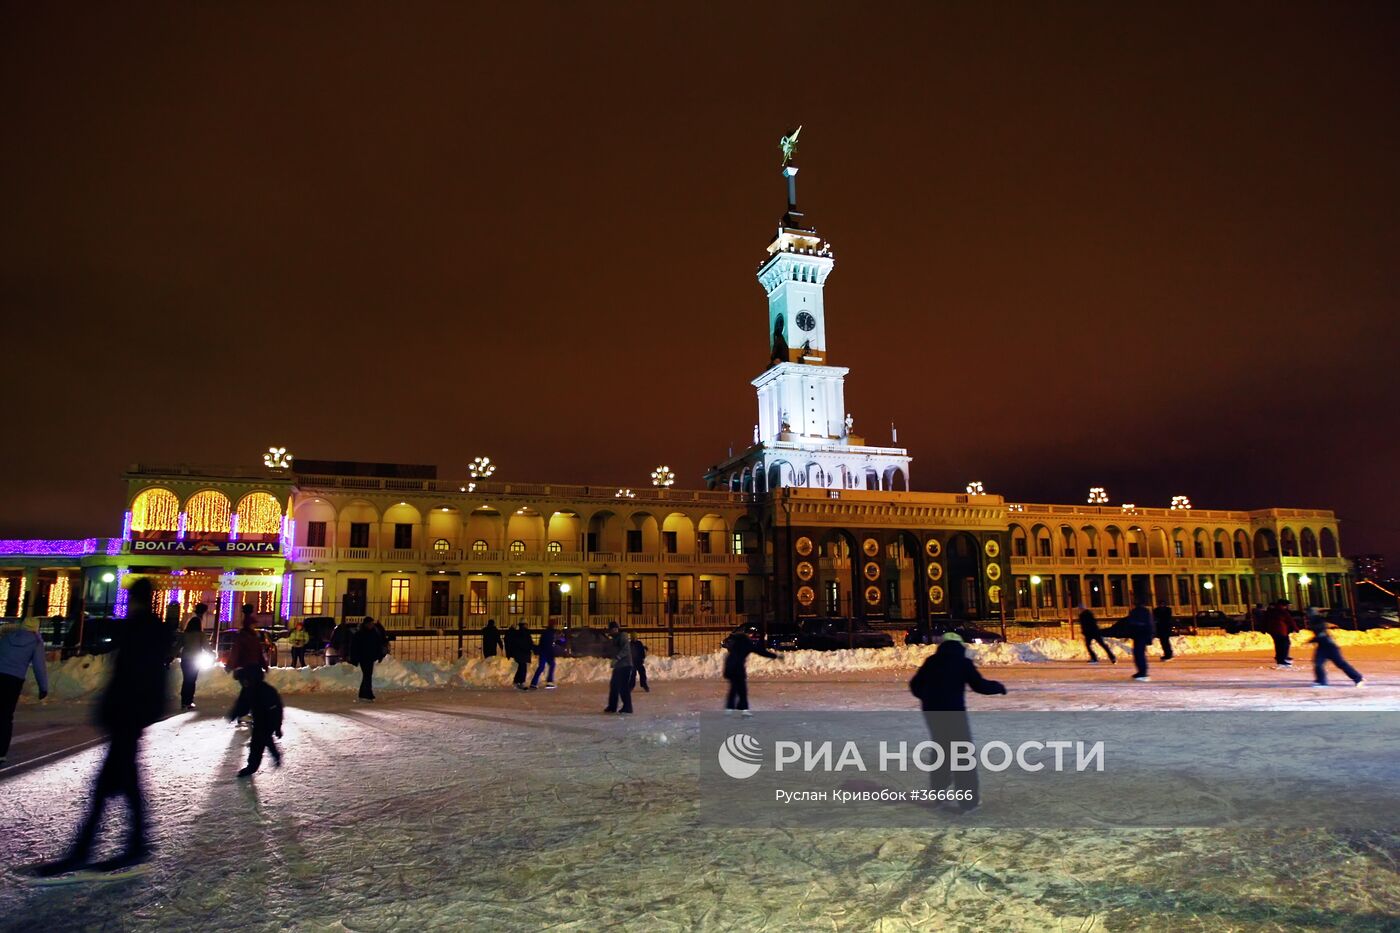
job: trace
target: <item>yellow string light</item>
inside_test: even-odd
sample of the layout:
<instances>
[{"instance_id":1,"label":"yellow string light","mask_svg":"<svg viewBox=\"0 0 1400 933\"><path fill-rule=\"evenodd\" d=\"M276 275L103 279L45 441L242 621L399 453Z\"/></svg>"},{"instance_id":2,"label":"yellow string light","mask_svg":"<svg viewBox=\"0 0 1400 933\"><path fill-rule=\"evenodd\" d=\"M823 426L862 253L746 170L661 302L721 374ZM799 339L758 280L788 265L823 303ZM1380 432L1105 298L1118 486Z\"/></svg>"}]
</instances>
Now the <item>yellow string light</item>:
<instances>
[{"instance_id":1,"label":"yellow string light","mask_svg":"<svg viewBox=\"0 0 1400 933\"><path fill-rule=\"evenodd\" d=\"M152 488L142 492L132 504L131 530L136 532L159 531L177 531L179 524L179 500L172 491L161 488Z\"/></svg>"},{"instance_id":2,"label":"yellow string light","mask_svg":"<svg viewBox=\"0 0 1400 933\"><path fill-rule=\"evenodd\" d=\"M231 506L228 497L222 493L214 490L207 490L197 494L189 500L186 506L187 520L187 533L219 533L228 534L231 529Z\"/></svg>"},{"instance_id":3,"label":"yellow string light","mask_svg":"<svg viewBox=\"0 0 1400 933\"><path fill-rule=\"evenodd\" d=\"M4 613L7 608L10 588L11 587L10 578L0 578L0 613Z\"/></svg>"},{"instance_id":4,"label":"yellow string light","mask_svg":"<svg viewBox=\"0 0 1400 933\"><path fill-rule=\"evenodd\" d=\"M65 574L58 577L50 589L47 613L50 617L55 616L66 616L71 592L69 579Z\"/></svg>"},{"instance_id":5,"label":"yellow string light","mask_svg":"<svg viewBox=\"0 0 1400 933\"><path fill-rule=\"evenodd\" d=\"M239 535L272 535L279 534L281 530L282 509L276 498L265 492L254 492L243 497L238 504L239 528Z\"/></svg>"}]
</instances>

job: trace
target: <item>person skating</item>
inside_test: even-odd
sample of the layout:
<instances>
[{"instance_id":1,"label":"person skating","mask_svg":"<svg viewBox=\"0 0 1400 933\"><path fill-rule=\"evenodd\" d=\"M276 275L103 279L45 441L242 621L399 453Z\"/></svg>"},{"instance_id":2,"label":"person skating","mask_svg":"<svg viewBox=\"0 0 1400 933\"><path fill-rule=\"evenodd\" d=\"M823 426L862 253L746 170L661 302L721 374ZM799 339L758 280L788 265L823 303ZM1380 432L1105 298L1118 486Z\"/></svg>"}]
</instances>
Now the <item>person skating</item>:
<instances>
[{"instance_id":1,"label":"person skating","mask_svg":"<svg viewBox=\"0 0 1400 933\"><path fill-rule=\"evenodd\" d=\"M195 606L193 614L186 624L181 637L180 653L182 676L182 684L180 698L180 709L193 709L197 682L207 646L203 632L204 617L208 606L202 602Z\"/></svg>"},{"instance_id":2,"label":"person skating","mask_svg":"<svg viewBox=\"0 0 1400 933\"><path fill-rule=\"evenodd\" d=\"M233 642L228 666L236 680L242 685L241 693L246 687L249 672L255 670L260 673L266 670L268 666L264 651L264 642L256 627L256 619L254 607L250 604L245 604L242 608L242 617L239 630L236 634Z\"/></svg>"},{"instance_id":3,"label":"person skating","mask_svg":"<svg viewBox=\"0 0 1400 933\"><path fill-rule=\"evenodd\" d=\"M649 692L649 687L645 662L647 651L646 645L638 638L633 637L631 641L631 648L633 664L633 674L630 685L634 690L639 681L643 692Z\"/></svg>"},{"instance_id":4,"label":"person skating","mask_svg":"<svg viewBox=\"0 0 1400 933\"><path fill-rule=\"evenodd\" d=\"M262 671L255 669L248 672L247 688L241 693L228 717L231 721L247 716L253 718L247 765L237 773L239 777L248 777L258 771L265 751L270 753L275 766L281 767L282 755L273 738L282 738L282 729L284 708L280 693L266 681Z\"/></svg>"},{"instance_id":5,"label":"person skating","mask_svg":"<svg viewBox=\"0 0 1400 933\"><path fill-rule=\"evenodd\" d=\"M487 658L495 657L502 646L502 636L493 619L489 619L481 631L483 656Z\"/></svg>"},{"instance_id":6,"label":"person skating","mask_svg":"<svg viewBox=\"0 0 1400 933\"><path fill-rule=\"evenodd\" d=\"M350 646L353 633L351 626L343 620L333 628L326 648L325 657L327 665L332 666L343 661L348 662L350 654Z\"/></svg>"},{"instance_id":7,"label":"person skating","mask_svg":"<svg viewBox=\"0 0 1400 933\"><path fill-rule=\"evenodd\" d=\"M373 674L375 666L385 656L387 643L383 630L371 616L365 616L352 637L350 651L351 661L361 669L362 677L358 694L358 700L372 702L376 699L373 690Z\"/></svg>"},{"instance_id":8,"label":"person skating","mask_svg":"<svg viewBox=\"0 0 1400 933\"><path fill-rule=\"evenodd\" d=\"M552 621L546 627L539 637L538 644L534 650L539 659L529 689L537 689L541 675L547 667L548 671L545 689L555 689L554 682L558 633Z\"/></svg>"},{"instance_id":9,"label":"person skating","mask_svg":"<svg viewBox=\"0 0 1400 933\"><path fill-rule=\"evenodd\" d=\"M166 662L167 666L179 655L182 642L183 629L180 623L181 615L181 607L178 600L172 599L166 604L163 621L168 635L168 652Z\"/></svg>"},{"instance_id":10,"label":"person skating","mask_svg":"<svg viewBox=\"0 0 1400 933\"><path fill-rule=\"evenodd\" d=\"M929 727L931 739L947 751L951 742L971 742L972 738L966 710L965 691L969 687L977 693L987 695L1005 695L1008 691L1002 683L984 678L967 656L964 642L955 632L944 635L934 654L924 662L909 683L910 691L919 699ZM952 771L950 755L945 755L941 766L930 773L932 791L944 791L952 784L956 798L949 802L956 813L968 813L980 804L979 784L976 770Z\"/></svg>"},{"instance_id":11,"label":"person skating","mask_svg":"<svg viewBox=\"0 0 1400 933\"><path fill-rule=\"evenodd\" d=\"M1089 663L1099 663L1093 647L1095 642L1102 648L1111 663L1116 663L1116 657L1102 635L1102 631L1093 612L1082 605L1078 620L1089 657Z\"/></svg>"},{"instance_id":12,"label":"person skating","mask_svg":"<svg viewBox=\"0 0 1400 933\"><path fill-rule=\"evenodd\" d=\"M525 683L533 650L533 644L526 623L522 621L517 626L507 630L502 640L505 656L517 665L513 678L513 685L518 691L528 689Z\"/></svg>"},{"instance_id":13,"label":"person skating","mask_svg":"<svg viewBox=\"0 0 1400 933\"><path fill-rule=\"evenodd\" d=\"M765 646L751 639L747 633L741 630L733 633L723 642L722 647L726 648L723 676L729 683L726 699L726 712L737 711L745 717L752 715L749 706L747 684L747 669L748 657L753 654L775 659L779 656Z\"/></svg>"},{"instance_id":14,"label":"person skating","mask_svg":"<svg viewBox=\"0 0 1400 933\"><path fill-rule=\"evenodd\" d=\"M603 712L629 714L633 713L631 698L632 691L633 659L631 644L632 638L615 622L610 622L608 628L610 653L613 658L612 672L610 681L608 705Z\"/></svg>"},{"instance_id":15,"label":"person skating","mask_svg":"<svg viewBox=\"0 0 1400 933\"><path fill-rule=\"evenodd\" d=\"M1165 604L1161 604L1156 607L1153 613L1156 637L1160 644L1162 652L1161 662L1166 662L1172 660L1174 654L1171 642L1174 626L1174 617L1171 607Z\"/></svg>"},{"instance_id":16,"label":"person skating","mask_svg":"<svg viewBox=\"0 0 1400 933\"><path fill-rule=\"evenodd\" d=\"M86 865L108 797L126 796L129 825L126 845L121 854L91 867L99 871L114 871L138 865L149 857L145 805L138 762L139 741L146 727L161 718L165 711L166 659L169 649L168 632L153 613L151 583L141 578L129 588L127 618L117 627L118 645L111 678L99 701L96 720L109 737L107 754L96 779L87 815L65 857L36 867L35 874L45 878L70 872Z\"/></svg>"},{"instance_id":17,"label":"person skating","mask_svg":"<svg viewBox=\"0 0 1400 933\"><path fill-rule=\"evenodd\" d=\"M13 718L28 670L32 665L40 701L48 696L48 681L45 660L44 645L37 618L29 618L20 623L8 624L0 627L0 764L6 760L13 733Z\"/></svg>"},{"instance_id":18,"label":"person skating","mask_svg":"<svg viewBox=\"0 0 1400 933\"><path fill-rule=\"evenodd\" d=\"M1324 687L1328 686L1325 668L1326 663L1330 661L1352 680L1355 686L1360 687L1364 682L1363 676L1343 658L1339 647L1330 635L1331 624L1317 607L1309 607L1307 611L1307 625L1312 634L1315 647L1314 659L1315 687Z\"/></svg>"},{"instance_id":19,"label":"person skating","mask_svg":"<svg viewBox=\"0 0 1400 933\"><path fill-rule=\"evenodd\" d=\"M1149 682L1147 650L1155 634L1155 627L1152 615L1145 600L1139 599L1126 620L1126 627L1132 642L1132 650L1135 667L1134 681Z\"/></svg>"},{"instance_id":20,"label":"person skating","mask_svg":"<svg viewBox=\"0 0 1400 933\"><path fill-rule=\"evenodd\" d=\"M1276 667L1285 668L1292 666L1290 651L1290 635L1294 629L1294 621L1291 613L1288 609L1289 603L1288 599L1279 599L1274 602L1263 617L1263 628L1273 641Z\"/></svg>"},{"instance_id":21,"label":"person skating","mask_svg":"<svg viewBox=\"0 0 1400 933\"><path fill-rule=\"evenodd\" d=\"M293 621L288 636L291 655L291 664L294 669L306 667L305 652L309 639L309 635L301 621Z\"/></svg>"}]
</instances>

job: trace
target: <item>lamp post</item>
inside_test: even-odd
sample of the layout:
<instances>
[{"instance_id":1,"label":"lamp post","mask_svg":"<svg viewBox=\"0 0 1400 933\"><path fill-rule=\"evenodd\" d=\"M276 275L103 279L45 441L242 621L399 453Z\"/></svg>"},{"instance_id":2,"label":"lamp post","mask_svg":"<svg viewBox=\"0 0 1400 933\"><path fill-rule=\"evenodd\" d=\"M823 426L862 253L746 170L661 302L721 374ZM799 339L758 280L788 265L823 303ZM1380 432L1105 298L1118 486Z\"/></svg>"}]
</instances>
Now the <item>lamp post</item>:
<instances>
[{"instance_id":1,"label":"lamp post","mask_svg":"<svg viewBox=\"0 0 1400 933\"><path fill-rule=\"evenodd\" d=\"M565 597L566 601L565 622L564 627L567 628L571 627L572 607L571 585L567 581L560 584L560 591Z\"/></svg>"},{"instance_id":2,"label":"lamp post","mask_svg":"<svg viewBox=\"0 0 1400 933\"><path fill-rule=\"evenodd\" d=\"M1031 591L1031 597L1033 613L1033 620L1039 621L1039 607L1037 587L1041 584L1042 578L1038 575L1033 575L1030 577Z\"/></svg>"},{"instance_id":3,"label":"lamp post","mask_svg":"<svg viewBox=\"0 0 1400 933\"><path fill-rule=\"evenodd\" d=\"M1214 605L1213 596L1212 592L1214 588L1214 584L1212 580L1208 579L1202 582L1202 588L1207 592L1206 605L1208 612Z\"/></svg>"},{"instance_id":4,"label":"lamp post","mask_svg":"<svg viewBox=\"0 0 1400 933\"><path fill-rule=\"evenodd\" d=\"M109 571L102 574L101 580L104 585L104 600L109 608L108 610L110 615L111 597L111 585L116 578L114 573Z\"/></svg>"},{"instance_id":5,"label":"lamp post","mask_svg":"<svg viewBox=\"0 0 1400 933\"><path fill-rule=\"evenodd\" d=\"M1298 580L1301 590L1299 595L1302 609L1305 613L1310 605L1309 594L1309 588L1312 581L1309 575L1305 573L1299 575Z\"/></svg>"}]
</instances>

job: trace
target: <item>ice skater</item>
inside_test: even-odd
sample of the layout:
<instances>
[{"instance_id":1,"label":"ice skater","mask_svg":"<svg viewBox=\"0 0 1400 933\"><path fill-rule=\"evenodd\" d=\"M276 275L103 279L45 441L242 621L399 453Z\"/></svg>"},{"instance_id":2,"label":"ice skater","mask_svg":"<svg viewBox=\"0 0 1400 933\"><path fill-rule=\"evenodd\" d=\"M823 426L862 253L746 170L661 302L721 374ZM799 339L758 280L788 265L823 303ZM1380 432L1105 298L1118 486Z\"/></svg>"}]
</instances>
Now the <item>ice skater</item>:
<instances>
[{"instance_id":1,"label":"ice skater","mask_svg":"<svg viewBox=\"0 0 1400 933\"><path fill-rule=\"evenodd\" d=\"M249 672L255 670L261 673L267 669L263 640L257 630L254 608L251 604L245 604L242 608L242 618L239 630L234 638L228 667L232 670L234 678L243 686L240 692L247 689L248 676ZM239 725L244 724L239 720Z\"/></svg>"},{"instance_id":2,"label":"ice skater","mask_svg":"<svg viewBox=\"0 0 1400 933\"><path fill-rule=\"evenodd\" d=\"M14 715L28 670L32 665L40 701L48 696L48 681L45 662L45 650L37 618L26 618L22 623L0 626L0 765L5 762L12 737Z\"/></svg>"},{"instance_id":3,"label":"ice skater","mask_svg":"<svg viewBox=\"0 0 1400 933\"><path fill-rule=\"evenodd\" d=\"M279 692L267 682L261 670L252 670L247 675L246 689L242 691L228 717L230 721L246 716L252 716L252 726L247 765L237 773L239 777L248 777L258 771L265 751L271 754L275 767L281 767L282 755L274 740L283 736L282 730L284 707Z\"/></svg>"},{"instance_id":4,"label":"ice skater","mask_svg":"<svg viewBox=\"0 0 1400 933\"><path fill-rule=\"evenodd\" d=\"M966 687L982 695L1005 695L1008 691L1002 683L984 678L967 656L963 640L955 633L946 633L934 654L924 662L909 683L910 691L919 699L927 720L931 739L946 751L939 768L931 772L931 789L937 792L944 791L952 784L954 791L953 799L947 801L953 811L960 814L971 812L980 805L979 784L976 769L953 771L951 765L950 742L972 742L965 698Z\"/></svg>"},{"instance_id":5,"label":"ice skater","mask_svg":"<svg viewBox=\"0 0 1400 933\"><path fill-rule=\"evenodd\" d=\"M532 654L533 647L526 623L522 621L515 627L507 630L503 639L505 655L517 665L512 682L515 688L522 691L527 689L525 682Z\"/></svg>"},{"instance_id":6,"label":"ice skater","mask_svg":"<svg viewBox=\"0 0 1400 933\"><path fill-rule=\"evenodd\" d=\"M1144 599L1138 599L1134 608L1125 620L1128 633L1132 641L1132 651L1135 668L1134 681L1146 682L1150 680L1148 668L1147 650L1155 634L1155 627L1152 615Z\"/></svg>"},{"instance_id":7,"label":"ice skater","mask_svg":"<svg viewBox=\"0 0 1400 933\"><path fill-rule=\"evenodd\" d=\"M609 622L608 629L610 651L613 661L609 690L608 705L603 712L607 713L633 714L632 701L633 657L631 645L632 638L615 622Z\"/></svg>"},{"instance_id":8,"label":"ice skater","mask_svg":"<svg viewBox=\"0 0 1400 933\"><path fill-rule=\"evenodd\" d=\"M365 616L351 640L351 661L361 669L362 677L357 699L372 703L376 699L373 690L373 674L375 666L386 654L387 642L383 630L371 616Z\"/></svg>"},{"instance_id":9,"label":"ice skater","mask_svg":"<svg viewBox=\"0 0 1400 933\"><path fill-rule=\"evenodd\" d=\"M1173 660L1174 654L1171 642L1174 626L1174 619L1171 607L1165 604L1159 604L1153 612L1156 637L1160 644L1162 652L1161 662Z\"/></svg>"},{"instance_id":10,"label":"ice skater","mask_svg":"<svg viewBox=\"0 0 1400 933\"><path fill-rule=\"evenodd\" d=\"M1078 620L1089 657L1089 663L1099 663L1093 647L1095 642L1102 648L1111 663L1116 663L1116 657L1102 635L1102 631L1094 614L1091 610L1081 605Z\"/></svg>"},{"instance_id":11,"label":"ice skater","mask_svg":"<svg viewBox=\"0 0 1400 933\"><path fill-rule=\"evenodd\" d=\"M1273 640L1276 668L1287 668L1292 666L1290 651L1290 635L1294 629L1294 620L1288 608L1290 602L1286 599L1280 599L1275 601L1263 617L1263 629Z\"/></svg>"},{"instance_id":12,"label":"ice skater","mask_svg":"<svg viewBox=\"0 0 1400 933\"><path fill-rule=\"evenodd\" d=\"M195 606L192 616L186 624L182 636L180 652L182 679L180 702L181 709L186 710L195 708L194 700L199 673L204 662L207 647L203 632L204 617L207 610L206 603L200 603Z\"/></svg>"},{"instance_id":13,"label":"ice skater","mask_svg":"<svg viewBox=\"0 0 1400 933\"><path fill-rule=\"evenodd\" d=\"M86 817L66 856L35 867L35 874L43 878L69 873L86 865L108 798L121 795L127 798L129 826L126 845L121 854L91 866L93 870L111 872L130 869L146 861L150 852L138 756L140 739L146 727L160 719L165 712L166 662L169 646L168 631L153 613L153 592L149 580L139 579L129 588L127 618L117 627L119 642L111 679L98 704L97 720L110 739L106 757L97 776Z\"/></svg>"},{"instance_id":14,"label":"ice skater","mask_svg":"<svg viewBox=\"0 0 1400 933\"><path fill-rule=\"evenodd\" d=\"M535 652L539 659L529 689L538 689L539 681L542 673L548 668L545 689L555 689L554 679L555 675L557 642L558 638L557 631L552 622L547 624L545 629L539 637Z\"/></svg>"},{"instance_id":15,"label":"ice skater","mask_svg":"<svg viewBox=\"0 0 1400 933\"><path fill-rule=\"evenodd\" d=\"M722 644L727 650L723 671L723 676L729 683L726 701L726 715L736 710L744 717L753 716L749 706L747 680L747 664L749 655L754 654L777 660L778 655L760 643L755 642L746 632L740 630L733 633Z\"/></svg>"},{"instance_id":16,"label":"ice skater","mask_svg":"<svg viewBox=\"0 0 1400 933\"><path fill-rule=\"evenodd\" d=\"M1330 661L1352 680L1355 686L1360 687L1364 684L1364 677L1343 658L1339 647L1331 636L1330 630L1333 626L1317 607L1310 607L1307 611L1307 625L1312 634L1315 647L1314 661L1315 687L1328 687L1325 664Z\"/></svg>"},{"instance_id":17,"label":"ice skater","mask_svg":"<svg viewBox=\"0 0 1400 933\"><path fill-rule=\"evenodd\" d=\"M632 689L636 687L639 681L643 692L649 692L649 687L645 662L647 651L645 643L641 639L633 637L631 641L631 648L633 664L633 674L631 682Z\"/></svg>"}]
</instances>

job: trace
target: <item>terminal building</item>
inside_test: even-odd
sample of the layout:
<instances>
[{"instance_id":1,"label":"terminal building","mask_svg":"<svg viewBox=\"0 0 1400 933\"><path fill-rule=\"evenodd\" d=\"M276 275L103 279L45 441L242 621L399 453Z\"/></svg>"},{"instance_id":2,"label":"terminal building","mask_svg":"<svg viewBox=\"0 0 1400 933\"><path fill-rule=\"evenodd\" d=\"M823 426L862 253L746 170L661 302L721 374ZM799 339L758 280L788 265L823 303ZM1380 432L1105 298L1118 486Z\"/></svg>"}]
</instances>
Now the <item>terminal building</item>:
<instances>
[{"instance_id":1,"label":"terminal building","mask_svg":"<svg viewBox=\"0 0 1400 933\"><path fill-rule=\"evenodd\" d=\"M1104 490L1093 490L1085 505L1034 504L983 492L977 484L949 493L911 491L911 455L903 448L868 445L844 405L845 367L832 364L823 287L835 264L834 251L796 207L796 165L783 166L789 203L756 273L767 298L767 364L752 382L759 406L751 446L706 471L704 490L516 482L496 478L483 457L462 475L442 477L433 466L304 460L271 448L260 466L135 465L125 474L126 502L113 507L110 536L75 540L0 540L0 612L6 615L124 614L124 590L134 579L150 578L163 604L205 602L226 622L245 603L279 618L376 616L392 627L426 628L552 619L577 625L731 624L823 616L886 621L1063 619L1081 604L1112 616L1141 598L1191 617L1205 609L1237 614L1251 604L1286 596L1296 605L1351 608L1352 583L1333 512L1308 509L1193 509L1183 496L1162 509L1109 504Z\"/></svg>"}]
</instances>

